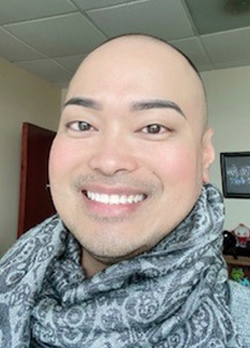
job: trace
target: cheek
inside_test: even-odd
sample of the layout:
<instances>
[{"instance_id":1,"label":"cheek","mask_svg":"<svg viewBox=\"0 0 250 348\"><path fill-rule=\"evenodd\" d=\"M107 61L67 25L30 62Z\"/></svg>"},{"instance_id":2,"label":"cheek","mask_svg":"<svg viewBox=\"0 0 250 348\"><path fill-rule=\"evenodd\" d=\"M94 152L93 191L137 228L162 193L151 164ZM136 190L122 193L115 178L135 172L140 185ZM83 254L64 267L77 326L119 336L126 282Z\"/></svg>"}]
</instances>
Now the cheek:
<instances>
[{"instance_id":1,"label":"cheek","mask_svg":"<svg viewBox=\"0 0 250 348\"><path fill-rule=\"evenodd\" d=\"M74 169L78 160L79 155L77 151L75 151L74 147L66 141L60 138L56 138L52 146L50 154L49 163L49 171L50 181L56 181L68 176Z\"/></svg>"},{"instance_id":2,"label":"cheek","mask_svg":"<svg viewBox=\"0 0 250 348\"><path fill-rule=\"evenodd\" d=\"M175 145L159 149L155 153L150 153L150 158L153 172L163 181L165 180L169 183L174 182L174 183L178 182L185 185L188 182L196 180L200 175L199 163L197 151L193 147L186 144L182 144L178 145Z\"/></svg>"}]
</instances>

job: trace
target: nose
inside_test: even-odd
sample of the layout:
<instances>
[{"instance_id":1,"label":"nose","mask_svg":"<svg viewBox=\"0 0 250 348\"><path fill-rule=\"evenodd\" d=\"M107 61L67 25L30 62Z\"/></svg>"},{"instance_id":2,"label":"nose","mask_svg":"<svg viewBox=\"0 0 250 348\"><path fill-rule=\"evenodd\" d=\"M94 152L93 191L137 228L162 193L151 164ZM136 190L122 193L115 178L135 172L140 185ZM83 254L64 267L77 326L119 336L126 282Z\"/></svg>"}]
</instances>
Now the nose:
<instances>
[{"instance_id":1,"label":"nose","mask_svg":"<svg viewBox=\"0 0 250 348\"><path fill-rule=\"evenodd\" d=\"M95 145L89 160L89 165L91 169L99 171L104 175L111 176L119 172L132 172L137 169L137 163L136 159L133 154L133 149L123 137L102 137Z\"/></svg>"}]
</instances>

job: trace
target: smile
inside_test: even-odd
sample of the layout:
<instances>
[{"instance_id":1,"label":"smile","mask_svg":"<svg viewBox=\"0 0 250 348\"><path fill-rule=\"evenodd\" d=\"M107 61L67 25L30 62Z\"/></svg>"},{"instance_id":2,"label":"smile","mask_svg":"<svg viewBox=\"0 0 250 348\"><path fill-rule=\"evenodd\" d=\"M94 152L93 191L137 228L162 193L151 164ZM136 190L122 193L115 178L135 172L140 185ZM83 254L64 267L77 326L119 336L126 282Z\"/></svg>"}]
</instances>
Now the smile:
<instances>
[{"instance_id":1,"label":"smile","mask_svg":"<svg viewBox=\"0 0 250 348\"><path fill-rule=\"evenodd\" d=\"M141 202L147 197L143 194L129 195L128 196L124 195L120 195L114 194L110 195L106 194L102 194L89 191L86 191L86 195L89 200L104 204L115 205L120 205L135 204Z\"/></svg>"}]
</instances>

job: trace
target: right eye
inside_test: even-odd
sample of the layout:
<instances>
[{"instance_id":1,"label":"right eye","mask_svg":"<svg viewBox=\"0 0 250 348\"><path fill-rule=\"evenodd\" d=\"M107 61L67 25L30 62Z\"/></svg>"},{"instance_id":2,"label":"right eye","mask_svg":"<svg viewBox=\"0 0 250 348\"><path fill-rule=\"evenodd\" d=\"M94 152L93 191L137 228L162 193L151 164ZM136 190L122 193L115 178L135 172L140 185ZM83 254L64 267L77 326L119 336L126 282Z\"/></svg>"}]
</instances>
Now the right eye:
<instances>
[{"instance_id":1,"label":"right eye","mask_svg":"<svg viewBox=\"0 0 250 348\"><path fill-rule=\"evenodd\" d=\"M93 127L88 123L84 121L75 121L68 123L67 126L68 129L78 132L83 132L90 131L94 129L94 127Z\"/></svg>"}]
</instances>

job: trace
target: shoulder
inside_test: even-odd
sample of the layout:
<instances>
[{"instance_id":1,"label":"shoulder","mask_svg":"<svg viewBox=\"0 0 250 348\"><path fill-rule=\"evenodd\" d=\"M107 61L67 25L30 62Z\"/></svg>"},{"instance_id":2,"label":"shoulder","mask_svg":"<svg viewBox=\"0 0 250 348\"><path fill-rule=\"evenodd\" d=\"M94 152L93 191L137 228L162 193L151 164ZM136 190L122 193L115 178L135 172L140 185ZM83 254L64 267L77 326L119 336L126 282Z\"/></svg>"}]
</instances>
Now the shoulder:
<instances>
[{"instance_id":1,"label":"shoulder","mask_svg":"<svg viewBox=\"0 0 250 348\"><path fill-rule=\"evenodd\" d=\"M230 305L232 316L233 316L238 327L239 332L242 336L247 344L247 347L250 347L250 288L241 285L233 281L229 281L230 291Z\"/></svg>"}]
</instances>

